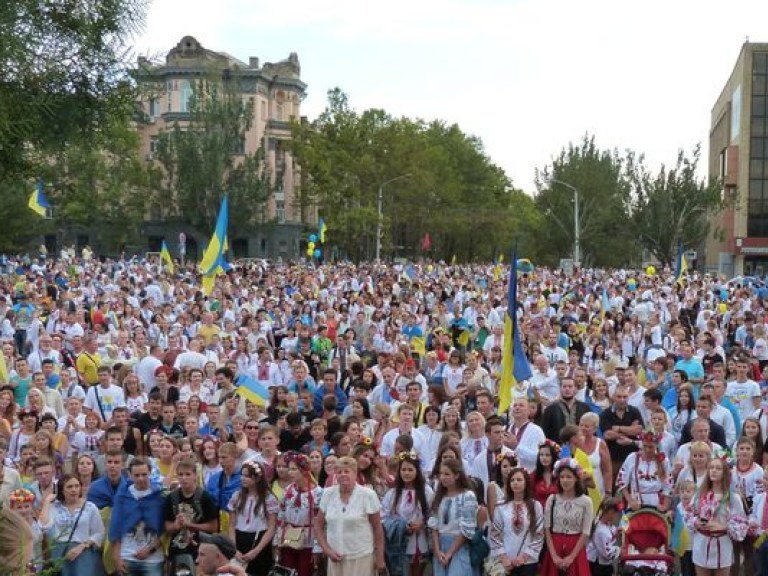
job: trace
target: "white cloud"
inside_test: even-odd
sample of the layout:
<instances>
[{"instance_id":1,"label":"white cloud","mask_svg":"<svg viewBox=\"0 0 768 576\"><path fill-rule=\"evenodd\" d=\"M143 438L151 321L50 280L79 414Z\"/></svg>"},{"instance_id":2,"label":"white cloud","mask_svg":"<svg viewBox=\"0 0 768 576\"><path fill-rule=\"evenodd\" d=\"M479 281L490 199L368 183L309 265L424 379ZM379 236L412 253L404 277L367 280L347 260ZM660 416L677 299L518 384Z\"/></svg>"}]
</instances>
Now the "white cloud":
<instances>
[{"instance_id":1,"label":"white cloud","mask_svg":"<svg viewBox=\"0 0 768 576\"><path fill-rule=\"evenodd\" d=\"M324 108L326 90L337 85L347 92L355 108L379 107L397 115L445 119L482 138L492 159L504 168L517 185L530 190L535 166L542 167L563 147L590 131L601 147L629 148L645 154L652 165L674 162L678 147L689 149L698 142L707 144L710 110L732 68L746 35L753 41L768 41L761 24L768 19L768 1L748 0L730 6L708 0L626 2L603 0L392 0L388 3L304 0L282 3L247 0L155 0L150 10L147 28L136 50L153 55L171 49L183 35L193 34L204 46L245 59L258 55L262 61L276 61L298 51L309 92L302 111L312 119Z\"/></svg>"}]
</instances>

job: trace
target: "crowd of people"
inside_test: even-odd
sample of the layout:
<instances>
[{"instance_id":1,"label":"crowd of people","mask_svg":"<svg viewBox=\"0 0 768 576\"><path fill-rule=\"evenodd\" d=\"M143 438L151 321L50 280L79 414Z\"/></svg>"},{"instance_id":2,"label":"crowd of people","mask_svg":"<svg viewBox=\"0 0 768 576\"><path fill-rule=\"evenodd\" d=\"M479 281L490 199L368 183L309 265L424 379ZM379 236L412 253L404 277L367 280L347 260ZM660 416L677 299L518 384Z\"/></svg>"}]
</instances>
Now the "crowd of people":
<instances>
[{"instance_id":1,"label":"crowd of people","mask_svg":"<svg viewBox=\"0 0 768 576\"><path fill-rule=\"evenodd\" d=\"M204 295L192 267L169 273L158 261L78 259L4 259L0 287L0 573L121 574L125 575L210 574L367 576L385 571L394 576L459 575L575 576L608 574L624 550L617 536L629 513L653 508L674 524L677 539L641 550L640 568L662 571L665 554L683 575L768 573L768 507L763 466L768 460L768 350L765 288L694 273L679 282L668 272L577 270L573 275L541 268L518 274L516 310L507 311L508 273L496 265L321 265L247 263L219 277L211 295ZM532 374L504 391L505 318L514 313ZM240 391L246 379L269 392L261 403Z\"/></svg>"}]
</instances>

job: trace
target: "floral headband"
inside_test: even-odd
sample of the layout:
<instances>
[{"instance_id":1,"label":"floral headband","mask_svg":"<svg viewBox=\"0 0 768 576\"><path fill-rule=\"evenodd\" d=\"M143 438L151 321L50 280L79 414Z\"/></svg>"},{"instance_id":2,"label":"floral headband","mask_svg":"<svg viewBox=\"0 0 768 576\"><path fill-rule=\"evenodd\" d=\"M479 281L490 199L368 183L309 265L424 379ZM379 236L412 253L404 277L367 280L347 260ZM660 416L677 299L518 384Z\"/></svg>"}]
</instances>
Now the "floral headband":
<instances>
[{"instance_id":1,"label":"floral headband","mask_svg":"<svg viewBox=\"0 0 768 576\"><path fill-rule=\"evenodd\" d=\"M405 451L401 452L396 456L399 462L407 461L414 464L418 466L420 463L420 459L417 452L414 449L409 451Z\"/></svg>"},{"instance_id":2,"label":"floral headband","mask_svg":"<svg viewBox=\"0 0 768 576\"><path fill-rule=\"evenodd\" d=\"M662 435L651 428L646 428L641 432L640 437L641 441L645 442L649 442L657 444L661 441Z\"/></svg>"},{"instance_id":3,"label":"floral headband","mask_svg":"<svg viewBox=\"0 0 768 576\"><path fill-rule=\"evenodd\" d=\"M730 470L735 466L735 459L732 454L730 450L721 448L715 450L712 457L721 460L725 467Z\"/></svg>"},{"instance_id":4,"label":"floral headband","mask_svg":"<svg viewBox=\"0 0 768 576\"><path fill-rule=\"evenodd\" d=\"M251 471L254 476L260 476L264 473L262 469L258 462L251 460L243 463L242 468L247 468Z\"/></svg>"},{"instance_id":5,"label":"floral headband","mask_svg":"<svg viewBox=\"0 0 768 576\"><path fill-rule=\"evenodd\" d=\"M501 452L496 455L496 460L498 464L500 464L505 461L508 461L514 469L519 466L519 460L515 452L510 451L508 452Z\"/></svg>"},{"instance_id":6,"label":"floral headband","mask_svg":"<svg viewBox=\"0 0 768 576\"><path fill-rule=\"evenodd\" d=\"M559 455L561 451L561 449L560 445L550 439L546 439L546 440L540 443L538 447L540 450L540 448L549 447L553 449L557 455Z\"/></svg>"},{"instance_id":7,"label":"floral headband","mask_svg":"<svg viewBox=\"0 0 768 576\"><path fill-rule=\"evenodd\" d=\"M571 458L564 458L559 460L555 463L553 472L556 477L560 472L565 469L569 469L580 479L583 475L583 470L575 459Z\"/></svg>"},{"instance_id":8,"label":"floral headband","mask_svg":"<svg viewBox=\"0 0 768 576\"><path fill-rule=\"evenodd\" d=\"M15 490L9 495L8 500L12 507L16 505L33 503L35 499L34 493L24 488L20 488Z\"/></svg>"},{"instance_id":9,"label":"floral headband","mask_svg":"<svg viewBox=\"0 0 768 576\"><path fill-rule=\"evenodd\" d=\"M303 472L310 472L310 466L309 461L306 455L294 451L286 452L285 459L286 465L291 463L295 464L297 468Z\"/></svg>"}]
</instances>

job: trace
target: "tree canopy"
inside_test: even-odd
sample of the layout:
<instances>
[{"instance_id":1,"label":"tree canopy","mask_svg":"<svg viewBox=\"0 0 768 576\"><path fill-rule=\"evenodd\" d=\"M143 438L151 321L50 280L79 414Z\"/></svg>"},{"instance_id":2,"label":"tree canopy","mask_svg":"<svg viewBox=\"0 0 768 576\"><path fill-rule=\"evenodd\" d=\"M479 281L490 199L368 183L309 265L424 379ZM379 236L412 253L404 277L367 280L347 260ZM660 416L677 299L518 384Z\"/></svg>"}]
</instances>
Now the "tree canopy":
<instances>
[{"instance_id":1,"label":"tree canopy","mask_svg":"<svg viewBox=\"0 0 768 576\"><path fill-rule=\"evenodd\" d=\"M522 236L537 220L531 199L513 188L509 179L488 157L479 138L466 134L456 125L438 121L394 117L379 109L370 109L359 113L352 108L346 95L339 88L328 92L328 106L313 123L295 125L293 149L302 168L304 199L319 206L329 230L329 236L341 255L355 259L366 259L374 256L378 218L377 208L378 194L381 187L383 224L382 254L387 257L426 255L450 260L454 255L460 260L489 259L510 248L514 234ZM421 252L421 244L425 234L429 234L432 246L428 254Z\"/></svg>"}]
</instances>

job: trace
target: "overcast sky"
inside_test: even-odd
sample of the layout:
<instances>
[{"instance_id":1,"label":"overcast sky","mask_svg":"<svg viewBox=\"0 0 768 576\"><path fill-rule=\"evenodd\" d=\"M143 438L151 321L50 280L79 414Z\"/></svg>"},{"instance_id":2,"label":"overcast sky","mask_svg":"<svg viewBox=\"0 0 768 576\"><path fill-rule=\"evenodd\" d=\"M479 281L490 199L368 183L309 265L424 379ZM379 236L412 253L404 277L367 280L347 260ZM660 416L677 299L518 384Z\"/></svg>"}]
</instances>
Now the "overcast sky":
<instances>
[{"instance_id":1,"label":"overcast sky","mask_svg":"<svg viewBox=\"0 0 768 576\"><path fill-rule=\"evenodd\" d=\"M382 108L394 115L444 120L482 138L488 155L509 174L516 186L532 192L535 167L544 167L568 142L577 142L588 131L602 148L631 149L645 154L650 166L674 163L678 148L690 149L699 141L707 148L711 109L731 71L744 40L768 42L768 1L650 0L630 2L623 0L395 0L384 2L340 0L293 0L286 2L255 0L152 0L145 32L137 40L136 52L143 55L162 56L185 35L194 35L204 47L229 53L247 63L249 55L274 63L297 51L308 91L301 113L313 120L325 106L327 89L338 86L346 92L354 109Z\"/></svg>"}]
</instances>

